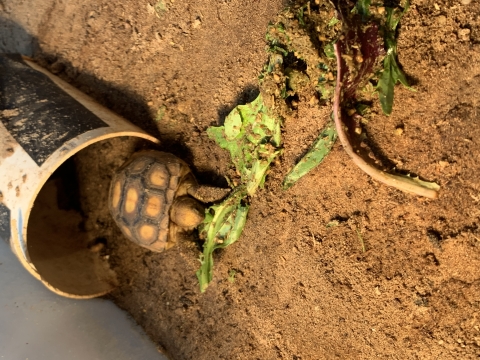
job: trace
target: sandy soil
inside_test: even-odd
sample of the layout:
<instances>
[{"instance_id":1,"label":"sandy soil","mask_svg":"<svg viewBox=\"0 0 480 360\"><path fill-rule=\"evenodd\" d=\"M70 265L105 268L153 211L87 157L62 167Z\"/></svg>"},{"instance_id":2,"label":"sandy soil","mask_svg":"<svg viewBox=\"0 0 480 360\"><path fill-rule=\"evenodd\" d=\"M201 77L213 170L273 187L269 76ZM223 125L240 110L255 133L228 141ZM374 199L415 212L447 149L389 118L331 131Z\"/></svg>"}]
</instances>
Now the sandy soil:
<instances>
[{"instance_id":1,"label":"sandy soil","mask_svg":"<svg viewBox=\"0 0 480 360\"><path fill-rule=\"evenodd\" d=\"M442 185L440 199L432 201L408 195L375 182L355 167L339 144L319 167L286 192L280 190L283 176L305 151L327 119L328 110L303 106L284 124L283 137L285 151L268 176L265 188L254 198L245 230L239 242L215 255L215 278L205 294L200 294L195 274L199 252L197 245L185 242L162 254L153 253L126 241L110 219L105 202L109 178L125 157L116 154L134 147L116 142L96 145L77 158L86 228L92 238L106 238L106 252L121 284L110 296L119 306L128 311L165 353L173 359L285 359L382 358L405 359L471 359L480 357L480 165L478 159L480 152L480 4L476 1L414 1L401 26L399 34L399 59L416 91L397 88L392 117L382 116L377 104L365 129L377 155L396 167ZM223 176L229 172L228 155L207 138L205 128L219 123L234 106L253 99L258 92L257 77L266 60L264 35L267 25L286 4L280 0L214 1L173 0L166 2L166 10L157 18L152 2L127 0L122 2L80 0L75 2L44 0L0 0L1 50L30 52L44 66L161 139L163 148L187 160L201 183L226 186Z\"/></svg>"}]
</instances>

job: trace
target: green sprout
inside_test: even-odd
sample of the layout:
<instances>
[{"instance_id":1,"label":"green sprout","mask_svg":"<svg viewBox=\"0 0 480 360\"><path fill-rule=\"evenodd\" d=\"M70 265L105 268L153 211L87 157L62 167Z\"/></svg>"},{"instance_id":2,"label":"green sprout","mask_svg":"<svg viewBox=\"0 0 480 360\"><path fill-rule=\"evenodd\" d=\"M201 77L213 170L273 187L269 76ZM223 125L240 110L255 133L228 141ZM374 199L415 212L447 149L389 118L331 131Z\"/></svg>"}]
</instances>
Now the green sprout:
<instances>
[{"instance_id":1,"label":"green sprout","mask_svg":"<svg viewBox=\"0 0 480 360\"><path fill-rule=\"evenodd\" d=\"M228 274L228 280L230 283L234 283L235 282L236 272L237 274L236 270L232 269L231 269Z\"/></svg>"},{"instance_id":2,"label":"green sprout","mask_svg":"<svg viewBox=\"0 0 480 360\"><path fill-rule=\"evenodd\" d=\"M334 16L335 17L332 17L328 24L329 27L332 27L341 21L338 19Z\"/></svg>"},{"instance_id":3,"label":"green sprout","mask_svg":"<svg viewBox=\"0 0 480 360\"><path fill-rule=\"evenodd\" d=\"M161 122L164 116L165 116L166 111L166 107L167 106L163 105L161 106L160 106L157 112L155 119L156 122Z\"/></svg>"},{"instance_id":4,"label":"green sprout","mask_svg":"<svg viewBox=\"0 0 480 360\"><path fill-rule=\"evenodd\" d=\"M352 12L354 12L362 16L362 21L365 21L371 15L369 7L370 7L371 1L372 0L358 0L355 6L352 10Z\"/></svg>"},{"instance_id":5,"label":"green sprout","mask_svg":"<svg viewBox=\"0 0 480 360\"><path fill-rule=\"evenodd\" d=\"M306 4L298 9L298 17L297 15L298 20L301 25L305 26L305 22L304 15L305 9L309 8L308 7Z\"/></svg>"},{"instance_id":6,"label":"green sprout","mask_svg":"<svg viewBox=\"0 0 480 360\"><path fill-rule=\"evenodd\" d=\"M160 18L165 14L168 10L166 3L162 0L160 0L153 6L157 17Z\"/></svg>"}]
</instances>

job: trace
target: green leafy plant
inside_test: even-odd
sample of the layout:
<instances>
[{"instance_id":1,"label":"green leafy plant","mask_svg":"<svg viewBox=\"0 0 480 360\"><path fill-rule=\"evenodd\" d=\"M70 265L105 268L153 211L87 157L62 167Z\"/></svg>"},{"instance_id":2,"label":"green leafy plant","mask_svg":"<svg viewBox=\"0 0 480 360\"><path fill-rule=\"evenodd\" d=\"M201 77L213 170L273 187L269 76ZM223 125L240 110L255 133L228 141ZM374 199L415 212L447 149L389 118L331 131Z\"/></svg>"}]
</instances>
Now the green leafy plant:
<instances>
[{"instance_id":1,"label":"green leafy plant","mask_svg":"<svg viewBox=\"0 0 480 360\"><path fill-rule=\"evenodd\" d=\"M401 19L409 7L409 2L407 2L403 10L396 8L386 8L386 19L384 29L384 39L386 51L386 55L383 62L384 67L377 85L377 89L382 110L386 115L390 115L392 111L395 84L399 82L407 88L410 89L408 82L404 73L397 63L397 50L396 29Z\"/></svg>"},{"instance_id":2,"label":"green leafy plant","mask_svg":"<svg viewBox=\"0 0 480 360\"><path fill-rule=\"evenodd\" d=\"M358 54L363 59L357 63L350 62L347 66L342 68L342 77L345 83L344 91L345 95L344 100L354 107L358 100L358 91L367 87L372 79L377 77L378 81L375 89L378 94L382 110L387 115L391 114L393 103L395 85L399 82L410 89L405 75L399 66L397 60L397 47L396 32L400 21L409 7L408 0L403 9L399 7L386 7L384 16L371 10L371 0L358 0L349 13L339 8L336 16L343 21L342 35L331 41L324 44L322 48L327 59L336 59L334 48L337 43L341 44L341 49L345 52L352 48L362 49ZM303 176L322 162L331 149L336 137L336 133L334 128L330 123L322 132L309 151L287 175L283 182L284 189L288 189ZM335 86L331 85L325 78L319 77L317 88L321 100L329 100L333 98ZM325 131L330 131L332 141L326 146L327 142L320 141L324 138ZM335 17L328 20L328 26L336 24ZM344 53L345 57L354 58L352 54Z\"/></svg>"},{"instance_id":3,"label":"green leafy plant","mask_svg":"<svg viewBox=\"0 0 480 360\"><path fill-rule=\"evenodd\" d=\"M229 151L233 165L240 176L239 184L223 202L212 206L206 210L206 217L200 228L200 236L204 238L203 253L200 257L201 266L197 273L201 292L205 291L213 277L213 252L217 249L226 247L238 240L244 228L249 208L248 199L255 194L256 190L264 185L266 173L271 163L280 152L281 135L280 130L280 120L270 114L262 99L260 94L254 101L248 104L237 106L226 118L223 126L211 127L207 130L208 135L217 142L220 147Z\"/></svg>"}]
</instances>

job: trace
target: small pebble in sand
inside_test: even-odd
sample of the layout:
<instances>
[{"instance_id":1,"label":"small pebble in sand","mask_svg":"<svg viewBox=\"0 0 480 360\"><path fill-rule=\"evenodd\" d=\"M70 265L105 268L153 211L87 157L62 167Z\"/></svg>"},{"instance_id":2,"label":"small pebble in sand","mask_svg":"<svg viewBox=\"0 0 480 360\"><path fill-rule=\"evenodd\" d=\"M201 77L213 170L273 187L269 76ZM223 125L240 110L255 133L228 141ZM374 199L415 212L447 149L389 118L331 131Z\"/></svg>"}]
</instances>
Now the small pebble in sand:
<instances>
[{"instance_id":1,"label":"small pebble in sand","mask_svg":"<svg viewBox=\"0 0 480 360\"><path fill-rule=\"evenodd\" d=\"M462 29L459 29L458 31L458 35L459 39L463 41L467 41L470 40L470 29L466 28Z\"/></svg>"}]
</instances>

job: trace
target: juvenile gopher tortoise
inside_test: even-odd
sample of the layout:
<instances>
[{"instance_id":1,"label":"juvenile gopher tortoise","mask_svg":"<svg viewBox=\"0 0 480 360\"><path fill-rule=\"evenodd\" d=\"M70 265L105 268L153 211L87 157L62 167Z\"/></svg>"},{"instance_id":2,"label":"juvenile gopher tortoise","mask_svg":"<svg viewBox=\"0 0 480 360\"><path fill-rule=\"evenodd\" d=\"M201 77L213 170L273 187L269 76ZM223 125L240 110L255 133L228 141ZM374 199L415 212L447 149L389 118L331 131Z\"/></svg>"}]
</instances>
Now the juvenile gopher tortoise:
<instances>
[{"instance_id":1,"label":"juvenile gopher tortoise","mask_svg":"<svg viewBox=\"0 0 480 360\"><path fill-rule=\"evenodd\" d=\"M111 214L125 236L130 240L153 251L160 252L173 246L177 241L178 235L183 232L192 230L204 220L205 206L193 197L201 197L201 189L187 164L177 157L170 153L155 151L144 151L133 155L131 159L124 164L114 176L111 183L109 195L109 206ZM225 196L224 191L220 197Z\"/></svg>"}]
</instances>

